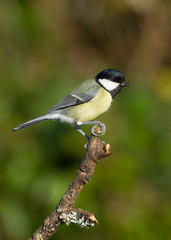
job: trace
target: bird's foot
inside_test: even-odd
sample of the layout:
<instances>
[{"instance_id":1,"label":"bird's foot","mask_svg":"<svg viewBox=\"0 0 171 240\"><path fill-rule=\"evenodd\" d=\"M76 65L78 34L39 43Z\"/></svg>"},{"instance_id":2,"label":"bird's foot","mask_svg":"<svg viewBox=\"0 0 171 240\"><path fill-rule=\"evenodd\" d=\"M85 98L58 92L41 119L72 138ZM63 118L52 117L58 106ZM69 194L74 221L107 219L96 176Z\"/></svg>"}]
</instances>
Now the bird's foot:
<instances>
[{"instance_id":1,"label":"bird's foot","mask_svg":"<svg viewBox=\"0 0 171 240\"><path fill-rule=\"evenodd\" d=\"M104 135L106 131L106 127L104 123L100 122L99 122L95 123L96 124L92 127L91 131L94 136L100 136Z\"/></svg>"}]
</instances>

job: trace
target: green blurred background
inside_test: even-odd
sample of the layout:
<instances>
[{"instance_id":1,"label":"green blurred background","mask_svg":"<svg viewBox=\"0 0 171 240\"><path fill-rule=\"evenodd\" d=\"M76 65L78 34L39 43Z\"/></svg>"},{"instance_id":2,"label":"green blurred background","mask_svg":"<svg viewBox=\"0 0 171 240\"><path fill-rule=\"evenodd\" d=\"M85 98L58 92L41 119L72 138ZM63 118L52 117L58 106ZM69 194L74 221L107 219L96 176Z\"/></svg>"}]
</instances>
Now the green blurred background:
<instances>
[{"instance_id":1,"label":"green blurred background","mask_svg":"<svg viewBox=\"0 0 171 240\"><path fill-rule=\"evenodd\" d=\"M41 115L48 110L61 98L80 83L89 78L94 77L97 73L106 68L114 68L121 71L133 86L122 90L116 98L110 110L99 119L107 125L107 132L101 139L111 144L112 157L104 159L96 165L96 171L90 184L84 188L77 200L76 206L93 212L99 221L98 225L88 230L74 225L62 226L51 239L86 239L149 240L171 240L171 139L170 128L171 116L170 112L171 96L171 42L170 33L171 21L169 17L171 8L171 2L167 0L146 0L142 1L134 0L117 1L111 0L55 0L49 1L41 0L1 0L0 7L0 111L0 239L7 240L20 240L27 239L53 210L74 176L84 154L83 144L87 141L70 126L57 122L43 122L15 133L10 130L19 124ZM90 134L90 127L83 127L86 132Z\"/></svg>"}]
</instances>

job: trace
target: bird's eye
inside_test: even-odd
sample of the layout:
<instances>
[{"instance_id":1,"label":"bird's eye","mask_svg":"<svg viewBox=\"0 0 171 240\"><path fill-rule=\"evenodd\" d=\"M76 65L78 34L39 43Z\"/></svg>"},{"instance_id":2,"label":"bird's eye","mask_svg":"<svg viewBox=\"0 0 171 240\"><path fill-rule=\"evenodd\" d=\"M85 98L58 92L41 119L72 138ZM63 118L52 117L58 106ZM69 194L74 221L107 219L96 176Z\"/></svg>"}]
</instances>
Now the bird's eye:
<instances>
[{"instance_id":1,"label":"bird's eye","mask_svg":"<svg viewBox=\"0 0 171 240\"><path fill-rule=\"evenodd\" d=\"M120 77L119 80L120 83L122 83L126 80L125 79L124 77Z\"/></svg>"},{"instance_id":2,"label":"bird's eye","mask_svg":"<svg viewBox=\"0 0 171 240\"><path fill-rule=\"evenodd\" d=\"M123 81L124 80L120 77L115 77L113 80L118 83L122 83Z\"/></svg>"}]
</instances>

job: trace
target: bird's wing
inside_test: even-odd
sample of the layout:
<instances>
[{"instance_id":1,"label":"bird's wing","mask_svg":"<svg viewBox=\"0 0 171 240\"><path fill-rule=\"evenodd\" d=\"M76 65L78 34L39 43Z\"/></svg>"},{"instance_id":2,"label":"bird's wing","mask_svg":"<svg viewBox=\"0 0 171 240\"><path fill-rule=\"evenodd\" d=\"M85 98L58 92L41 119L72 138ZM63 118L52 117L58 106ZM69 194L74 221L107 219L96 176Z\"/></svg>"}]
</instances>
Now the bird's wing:
<instances>
[{"instance_id":1,"label":"bird's wing","mask_svg":"<svg viewBox=\"0 0 171 240\"><path fill-rule=\"evenodd\" d=\"M46 113L51 113L51 112L69 107L70 107L82 104L86 102L89 102L94 96L100 88L100 86L96 83L94 79L92 79L86 81L73 90L70 94L67 95L62 99Z\"/></svg>"}]
</instances>

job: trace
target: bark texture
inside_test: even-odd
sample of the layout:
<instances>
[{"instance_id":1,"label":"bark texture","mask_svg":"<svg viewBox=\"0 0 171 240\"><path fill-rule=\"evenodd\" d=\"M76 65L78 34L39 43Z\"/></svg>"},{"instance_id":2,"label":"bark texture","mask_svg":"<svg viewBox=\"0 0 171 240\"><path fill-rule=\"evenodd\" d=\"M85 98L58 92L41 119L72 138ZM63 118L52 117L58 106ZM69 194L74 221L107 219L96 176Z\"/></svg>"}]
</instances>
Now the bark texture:
<instances>
[{"instance_id":1,"label":"bark texture","mask_svg":"<svg viewBox=\"0 0 171 240\"><path fill-rule=\"evenodd\" d=\"M74 209L74 203L78 195L86 183L87 185L90 181L94 172L96 163L103 158L111 155L110 151L109 153L110 145L108 144L103 144L99 139L99 137L95 136L91 136L89 143L88 143L86 152L84 157L78 169L74 178L70 184L67 190L56 207L52 214L47 217L41 225L29 239L30 240L46 240L50 238L57 230L60 226L60 225L64 223L68 225L72 223L78 224L79 226L88 228L97 224L98 222L93 214L87 211L80 209Z\"/></svg>"}]
</instances>

